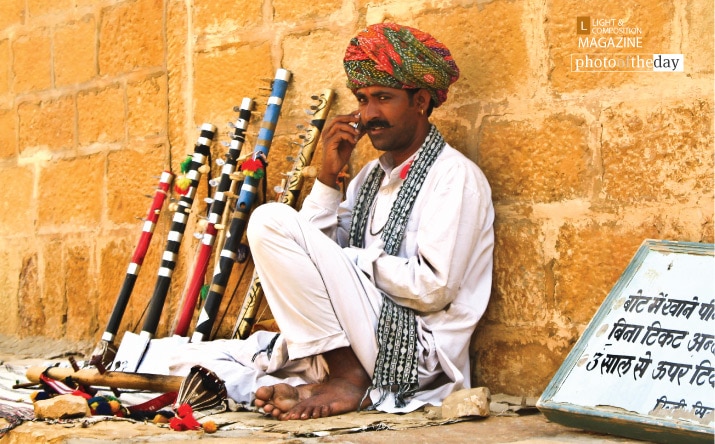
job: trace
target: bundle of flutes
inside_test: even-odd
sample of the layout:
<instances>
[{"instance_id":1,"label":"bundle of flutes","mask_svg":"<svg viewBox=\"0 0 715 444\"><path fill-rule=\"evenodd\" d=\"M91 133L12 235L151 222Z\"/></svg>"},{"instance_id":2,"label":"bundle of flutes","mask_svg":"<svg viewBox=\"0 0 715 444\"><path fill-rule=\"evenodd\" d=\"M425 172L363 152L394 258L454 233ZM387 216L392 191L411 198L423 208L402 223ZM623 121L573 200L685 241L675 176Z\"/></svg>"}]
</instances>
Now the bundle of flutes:
<instances>
[{"instance_id":1,"label":"bundle of flutes","mask_svg":"<svg viewBox=\"0 0 715 444\"><path fill-rule=\"evenodd\" d=\"M284 69L278 69L272 82L271 93L266 111L259 132L254 154L241 165L241 170L244 176L225 243L215 269L206 299L198 318L191 340L193 342L200 342L208 339L212 331L215 321L234 263L238 258L238 253L241 247L241 242L257 193L257 187L265 170L266 160L269 152L287 88L292 73Z\"/></svg>"},{"instance_id":2,"label":"bundle of flutes","mask_svg":"<svg viewBox=\"0 0 715 444\"><path fill-rule=\"evenodd\" d=\"M298 203L306 175L306 168L310 166L316 148L319 141L320 135L334 98L334 92L330 89L326 89L320 94L311 98L317 102L308 112L313 114L299 153L292 170L288 175L287 182L279 197L279 201L295 208ZM244 299L231 337L244 339L250 334L253 326L257 322L256 314L263 298L263 292L259 277L254 272L251 284Z\"/></svg>"},{"instance_id":3,"label":"bundle of flutes","mask_svg":"<svg viewBox=\"0 0 715 444\"><path fill-rule=\"evenodd\" d=\"M187 222L193 203L203 168L210 153L210 146L215 135L216 129L214 125L207 123L202 125L199 138L190 159L187 159L188 168L182 181L175 180L175 189L181 196L176 206L162 259L158 271L154 290L141 332L138 337L130 332L125 332L112 369L128 372L136 372L144 356L150 341L155 335L168 292Z\"/></svg>"},{"instance_id":4,"label":"bundle of flutes","mask_svg":"<svg viewBox=\"0 0 715 444\"><path fill-rule=\"evenodd\" d=\"M221 223L224 213L228 210L227 203L231 196L235 194L237 180L235 173L245 139L245 133L249 123L253 106L253 100L249 98L244 98L240 106L235 109L239 112L238 118L233 126L234 130L221 172L219 181L212 198L207 222L201 239L201 243L194 264L193 270L189 278L187 287L182 298L182 302L173 335L182 336L187 335L205 278L208 266L218 230L223 228Z\"/></svg>"}]
</instances>

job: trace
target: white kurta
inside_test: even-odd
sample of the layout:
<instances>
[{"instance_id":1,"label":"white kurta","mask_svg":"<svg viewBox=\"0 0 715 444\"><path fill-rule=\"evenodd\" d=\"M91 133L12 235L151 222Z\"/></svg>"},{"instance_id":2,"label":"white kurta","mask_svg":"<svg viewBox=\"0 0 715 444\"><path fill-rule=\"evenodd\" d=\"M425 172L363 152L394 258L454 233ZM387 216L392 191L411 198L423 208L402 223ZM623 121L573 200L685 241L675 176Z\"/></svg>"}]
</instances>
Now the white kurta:
<instances>
[{"instance_id":1,"label":"white kurta","mask_svg":"<svg viewBox=\"0 0 715 444\"><path fill-rule=\"evenodd\" d=\"M276 369L283 369L279 377L289 377L291 383L320 381L326 376L323 361L312 356L340 347L351 346L368 373L372 374L377 353L376 329L382 298L378 288L399 303L417 311L420 389L404 409L396 409L391 394L378 408L385 411L411 411L425 404L439 405L450 392L469 387L469 344L476 325L486 309L491 289L494 212L489 185L481 170L461 153L447 145L430 170L415 203L397 257L384 253L379 235L404 179L401 175L411 159L393 169L383 157L367 164L349 184L344 202L339 191L316 181L298 216L290 207L280 204L260 205L251 216L247 233L259 276L272 311L283 333L270 360L258 365L263 359L246 359L258 351L248 340L193 344L179 354L171 366L173 375L185 373L196 362L215 371L227 384L229 395L239 402L251 402L255 387L275 383ZM364 248L347 247L352 209L360 186L377 162L386 173L369 216ZM380 395L374 390L370 397L375 401Z\"/></svg>"}]
</instances>

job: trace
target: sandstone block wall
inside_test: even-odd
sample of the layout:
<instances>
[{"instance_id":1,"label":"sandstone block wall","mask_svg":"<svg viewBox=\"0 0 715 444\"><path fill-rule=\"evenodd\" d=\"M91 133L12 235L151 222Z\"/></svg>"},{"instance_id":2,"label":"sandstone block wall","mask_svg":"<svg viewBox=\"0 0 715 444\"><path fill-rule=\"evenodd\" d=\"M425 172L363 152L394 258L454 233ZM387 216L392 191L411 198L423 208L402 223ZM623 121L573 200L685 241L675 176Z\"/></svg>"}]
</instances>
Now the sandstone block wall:
<instances>
[{"instance_id":1,"label":"sandstone block wall","mask_svg":"<svg viewBox=\"0 0 715 444\"><path fill-rule=\"evenodd\" d=\"M463 73L433 117L448 141L476 161L491 181L497 215L494 283L491 304L472 342L473 382L499 392L534 396L540 394L645 238L713 243L713 5L711 1L471 0L425 0L292 2L285 0L61 0L4 0L0 5L0 171L5 190L0 201L0 300L3 306L0 333L96 342L104 330L150 203L145 195L152 194L162 169L178 172L180 161L192 151L201 123L214 123L219 129L211 157L220 158L241 98L254 97L256 106L245 149L255 140L273 75L280 66L293 73L270 154L268 189L272 189L291 165L285 157L297 154L297 124L305 123L311 95L331 87L338 94L332 113L351 112L356 104L344 84L341 59L348 40L366 24L393 20L431 32L451 49ZM164 210L120 330L139 330L171 221L170 212ZM158 334L169 333L198 242L192 235L205 211L209 185L202 179ZM634 64L655 54L683 54L683 72L652 72L642 69L608 68L609 59ZM224 337L231 330L239 302L225 300L226 317L217 334ZM375 155L364 143L353 158L353 170ZM624 29L639 38L616 47ZM242 264L234 270L231 287L241 286ZM591 70L574 70L576 60L591 64ZM590 34L578 34L577 24L591 26ZM214 163L211 176L220 174Z\"/></svg>"}]
</instances>

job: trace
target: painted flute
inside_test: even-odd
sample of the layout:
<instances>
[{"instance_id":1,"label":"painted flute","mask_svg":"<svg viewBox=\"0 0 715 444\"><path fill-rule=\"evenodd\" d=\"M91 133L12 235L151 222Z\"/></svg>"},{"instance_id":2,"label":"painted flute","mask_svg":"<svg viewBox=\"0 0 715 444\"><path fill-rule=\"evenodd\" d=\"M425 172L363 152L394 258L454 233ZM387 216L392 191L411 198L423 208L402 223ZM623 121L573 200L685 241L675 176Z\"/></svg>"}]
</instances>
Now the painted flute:
<instances>
[{"instance_id":1,"label":"painted flute","mask_svg":"<svg viewBox=\"0 0 715 444\"><path fill-rule=\"evenodd\" d=\"M163 206L174 176L171 172L165 171L161 174L158 186L154 194L151 205L143 224L141 234L132 256L122 285L106 328L99 343L93 352L90 361L90 365L100 365L106 368L111 364L116 354L116 346L114 342L131 295L148 249Z\"/></svg>"},{"instance_id":2,"label":"painted flute","mask_svg":"<svg viewBox=\"0 0 715 444\"><path fill-rule=\"evenodd\" d=\"M214 125L206 123L201 126L200 136L195 146L188 172L185 177L190 180L189 188L180 196L177 208L172 219L172 223L163 255L149 309L142 328L142 335L152 337L156 332L176 263L177 257L190 211L193 204L201 173L200 168L205 165L206 159L210 154L210 146L215 135L216 129Z\"/></svg>"},{"instance_id":3,"label":"painted flute","mask_svg":"<svg viewBox=\"0 0 715 444\"><path fill-rule=\"evenodd\" d=\"M310 165L328 114L334 98L334 92L330 89L326 89L321 94L311 97L318 102L310 108L312 116L308 130L303 142L297 159L288 177L288 182L279 197L279 201L296 208L303 186L305 177L304 170ZM263 292L259 277L254 271L251 285L244 299L231 337L244 339L250 335L253 326L257 320L256 314L263 298Z\"/></svg>"},{"instance_id":4,"label":"painted flute","mask_svg":"<svg viewBox=\"0 0 715 444\"><path fill-rule=\"evenodd\" d=\"M176 336L186 336L188 332L204 281L211 255L219 228L223 229L221 222L229 197L235 193L236 185L235 172L241 153L242 147L245 141L245 135L251 116L253 105L253 100L249 98L244 98L240 106L236 108L239 114L238 118L233 126L234 130L225 158L225 162L222 167L219 182L212 198L208 218L192 273L189 278L188 285L182 298L182 304L173 333Z\"/></svg>"},{"instance_id":5,"label":"painted flute","mask_svg":"<svg viewBox=\"0 0 715 444\"><path fill-rule=\"evenodd\" d=\"M259 132L253 156L241 165L241 170L245 177L241 186L227 237L218 262L215 267L214 273L207 297L199 316L190 342L200 342L208 339L211 334L216 318L234 262L240 259L238 255L241 248L241 242L257 193L257 187L261 179L265 166L265 162L268 155L286 92L291 76L290 71L281 68L277 70L273 80L268 105Z\"/></svg>"}]
</instances>

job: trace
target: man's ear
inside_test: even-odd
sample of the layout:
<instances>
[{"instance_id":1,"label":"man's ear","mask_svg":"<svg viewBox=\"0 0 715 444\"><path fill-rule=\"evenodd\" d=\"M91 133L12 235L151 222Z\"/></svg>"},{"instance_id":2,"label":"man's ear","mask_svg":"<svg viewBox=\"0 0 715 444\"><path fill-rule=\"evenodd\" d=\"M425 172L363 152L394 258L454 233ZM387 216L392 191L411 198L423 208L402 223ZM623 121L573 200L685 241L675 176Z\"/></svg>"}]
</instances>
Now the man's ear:
<instances>
[{"instance_id":1,"label":"man's ear","mask_svg":"<svg viewBox=\"0 0 715 444\"><path fill-rule=\"evenodd\" d=\"M414 99L416 106L426 112L429 107L431 96L429 92L425 89L419 89L415 95Z\"/></svg>"}]
</instances>

